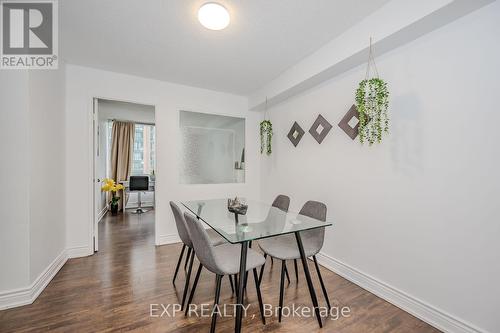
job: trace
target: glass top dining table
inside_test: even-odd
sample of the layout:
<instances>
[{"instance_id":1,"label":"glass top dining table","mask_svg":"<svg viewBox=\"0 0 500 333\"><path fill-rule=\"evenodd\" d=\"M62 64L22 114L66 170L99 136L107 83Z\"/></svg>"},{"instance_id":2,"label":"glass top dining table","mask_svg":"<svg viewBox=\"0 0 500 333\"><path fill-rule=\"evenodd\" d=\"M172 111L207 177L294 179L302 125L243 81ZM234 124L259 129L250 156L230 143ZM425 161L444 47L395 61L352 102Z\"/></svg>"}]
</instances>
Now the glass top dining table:
<instances>
[{"instance_id":1,"label":"glass top dining table","mask_svg":"<svg viewBox=\"0 0 500 333\"><path fill-rule=\"evenodd\" d=\"M241 199L248 207L245 215L236 214L228 211L227 199L211 199L205 200L183 201L182 204L193 214L204 222L229 242L233 244L298 232L332 225L331 221L321 221L307 216L292 212L285 212L280 209L259 201L247 200Z\"/></svg>"},{"instance_id":2,"label":"glass top dining table","mask_svg":"<svg viewBox=\"0 0 500 333\"><path fill-rule=\"evenodd\" d=\"M245 214L236 214L228 210L228 199L183 201L182 203L191 213L204 222L229 242L233 244L241 244L239 279L237 290L237 302L235 322L235 333L240 333L242 324L244 287L246 279L246 265L248 248L252 246L252 240L278 236L286 234L294 234L302 263L303 268L318 324L322 328L322 322L318 306L318 302L307 263L306 256L300 233L303 231L325 227L333 225L330 221L323 221L293 212L285 212L271 205L257 201L243 199L242 203L249 205ZM254 278L258 280L256 271L254 268Z\"/></svg>"}]
</instances>

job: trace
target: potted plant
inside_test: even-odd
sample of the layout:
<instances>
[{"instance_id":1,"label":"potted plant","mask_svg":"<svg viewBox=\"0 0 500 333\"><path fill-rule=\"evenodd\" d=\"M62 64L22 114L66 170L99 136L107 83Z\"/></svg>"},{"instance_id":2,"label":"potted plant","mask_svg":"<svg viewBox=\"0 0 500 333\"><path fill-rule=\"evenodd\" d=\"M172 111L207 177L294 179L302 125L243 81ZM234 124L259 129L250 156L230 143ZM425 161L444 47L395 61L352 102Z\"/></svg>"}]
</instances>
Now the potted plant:
<instances>
[{"instance_id":1,"label":"potted plant","mask_svg":"<svg viewBox=\"0 0 500 333\"><path fill-rule=\"evenodd\" d=\"M361 143L367 142L371 145L376 142L381 143L383 133L387 133L389 128L389 118L387 113L389 102L389 93L386 82L379 78L378 71L372 53L371 37L370 40L369 55L365 79L359 83L355 98L356 102L356 107L359 114L359 126L358 130ZM375 76L370 78L370 63L372 62Z\"/></svg>"},{"instance_id":2,"label":"potted plant","mask_svg":"<svg viewBox=\"0 0 500 333\"><path fill-rule=\"evenodd\" d=\"M116 184L114 180L106 178L102 181L103 185L100 189L104 192L110 192L111 194L110 208L112 215L112 216L116 216L118 213L118 205L120 198L116 193L120 190L124 190L124 186L121 184Z\"/></svg>"},{"instance_id":3,"label":"potted plant","mask_svg":"<svg viewBox=\"0 0 500 333\"><path fill-rule=\"evenodd\" d=\"M268 156L272 153L272 149L271 142L273 133L272 130L272 124L269 120L265 120L260 123L261 150L261 155L265 151Z\"/></svg>"},{"instance_id":4,"label":"potted plant","mask_svg":"<svg viewBox=\"0 0 500 333\"><path fill-rule=\"evenodd\" d=\"M261 154L266 153L267 155L271 155L272 151L272 139L273 133L272 124L269 118L268 117L268 100L266 95L266 97L264 115L264 119L260 124L260 130L261 150Z\"/></svg>"},{"instance_id":5,"label":"potted plant","mask_svg":"<svg viewBox=\"0 0 500 333\"><path fill-rule=\"evenodd\" d=\"M389 120L387 112L388 108L388 100L389 94L386 83L381 79L376 77L370 79L366 79L360 82L356 94L356 105L359 115L359 137L361 143L367 142L371 145L376 142L380 143L382 139L382 134L388 132L389 126Z\"/></svg>"}]
</instances>

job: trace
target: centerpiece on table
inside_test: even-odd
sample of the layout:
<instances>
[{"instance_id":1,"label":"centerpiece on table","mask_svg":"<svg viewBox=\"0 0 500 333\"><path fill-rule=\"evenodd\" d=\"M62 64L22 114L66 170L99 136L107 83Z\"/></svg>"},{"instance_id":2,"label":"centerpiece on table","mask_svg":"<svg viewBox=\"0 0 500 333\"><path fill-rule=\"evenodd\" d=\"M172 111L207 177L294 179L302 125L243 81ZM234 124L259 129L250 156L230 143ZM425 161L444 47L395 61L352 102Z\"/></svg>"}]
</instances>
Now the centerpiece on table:
<instances>
[{"instance_id":1,"label":"centerpiece on table","mask_svg":"<svg viewBox=\"0 0 500 333\"><path fill-rule=\"evenodd\" d=\"M246 205L239 200L238 197L233 198L235 199L228 199L228 204L227 204L229 212L241 215L245 215L247 211L248 207L248 205Z\"/></svg>"},{"instance_id":2,"label":"centerpiece on table","mask_svg":"<svg viewBox=\"0 0 500 333\"><path fill-rule=\"evenodd\" d=\"M106 178L102 181L103 185L100 189L104 192L110 192L111 194L111 201L109 202L112 215L112 216L116 216L118 213L118 209L120 197L118 195L117 197L117 192L124 189L124 186L121 184L116 184L114 180L112 179Z\"/></svg>"}]
</instances>

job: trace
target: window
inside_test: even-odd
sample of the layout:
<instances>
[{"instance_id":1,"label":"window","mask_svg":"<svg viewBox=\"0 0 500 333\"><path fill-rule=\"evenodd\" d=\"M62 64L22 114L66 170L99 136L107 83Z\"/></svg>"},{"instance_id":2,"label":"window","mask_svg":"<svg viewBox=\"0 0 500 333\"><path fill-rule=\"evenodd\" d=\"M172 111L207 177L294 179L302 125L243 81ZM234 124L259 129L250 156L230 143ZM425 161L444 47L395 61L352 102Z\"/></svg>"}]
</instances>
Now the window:
<instances>
[{"instance_id":1,"label":"window","mask_svg":"<svg viewBox=\"0 0 500 333\"><path fill-rule=\"evenodd\" d=\"M156 156L155 151L155 125L139 124L135 124L134 143L133 147L131 175L152 175L155 169L155 160ZM108 143L107 151L111 154L112 144L112 130L113 120L108 121L107 133ZM108 175L111 175L110 165L110 161L108 161Z\"/></svg>"},{"instance_id":2,"label":"window","mask_svg":"<svg viewBox=\"0 0 500 333\"><path fill-rule=\"evenodd\" d=\"M155 166L155 125L136 124L135 129L134 144L132 158L132 166L131 175L150 175L154 172Z\"/></svg>"}]
</instances>

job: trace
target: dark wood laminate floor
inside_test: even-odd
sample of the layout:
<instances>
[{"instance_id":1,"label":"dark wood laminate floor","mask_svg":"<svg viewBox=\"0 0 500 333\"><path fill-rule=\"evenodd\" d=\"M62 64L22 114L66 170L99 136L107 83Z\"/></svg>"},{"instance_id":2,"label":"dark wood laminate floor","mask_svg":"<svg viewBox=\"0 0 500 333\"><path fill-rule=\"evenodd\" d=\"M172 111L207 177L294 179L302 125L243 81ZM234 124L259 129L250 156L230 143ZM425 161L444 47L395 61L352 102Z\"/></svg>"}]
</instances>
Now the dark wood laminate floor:
<instances>
[{"instance_id":1,"label":"dark wood laminate floor","mask_svg":"<svg viewBox=\"0 0 500 333\"><path fill-rule=\"evenodd\" d=\"M154 247L154 211L140 215L125 214L118 217L106 216L100 224L100 251L93 256L69 260L33 304L8 310L0 311L0 332L120 332L124 331L141 332L209 332L210 318L184 317L181 313L174 317L150 317L150 304L175 304L181 299L185 273L181 270L175 288L171 283L181 244ZM336 320L324 319L324 329L319 329L315 318L284 318L281 324L275 317L267 318L267 325L263 326L260 320L254 284L250 274L246 298L250 305L247 316L243 322L243 332L416 332L440 332L434 328L322 267L322 273L334 306L351 308L350 316ZM293 264L289 263L291 283L285 285L285 305L310 306L310 298L302 271L300 268L298 285L293 274ZM263 302L278 305L280 266L276 260L272 268L268 259L262 285ZM193 303L213 303L214 275L203 270ZM228 278L224 278L222 286L221 303L234 304L235 298L231 292ZM234 332L234 317L227 317L218 319L217 332ZM310 266L321 306L325 304L312 262Z\"/></svg>"}]
</instances>

